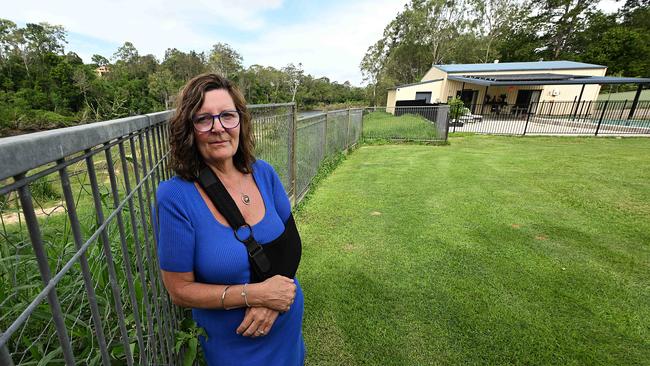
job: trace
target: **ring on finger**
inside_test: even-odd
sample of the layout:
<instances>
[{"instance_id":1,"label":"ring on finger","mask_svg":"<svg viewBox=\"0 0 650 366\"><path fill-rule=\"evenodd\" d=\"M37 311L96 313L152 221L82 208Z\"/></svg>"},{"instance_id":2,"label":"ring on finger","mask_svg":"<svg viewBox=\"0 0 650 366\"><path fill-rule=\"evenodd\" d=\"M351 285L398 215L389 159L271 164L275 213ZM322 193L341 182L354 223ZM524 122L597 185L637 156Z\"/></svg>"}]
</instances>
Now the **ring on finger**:
<instances>
[{"instance_id":1,"label":"ring on finger","mask_svg":"<svg viewBox=\"0 0 650 366\"><path fill-rule=\"evenodd\" d=\"M265 333L265 332L261 330L257 330L256 333L259 335L264 335Z\"/></svg>"}]
</instances>

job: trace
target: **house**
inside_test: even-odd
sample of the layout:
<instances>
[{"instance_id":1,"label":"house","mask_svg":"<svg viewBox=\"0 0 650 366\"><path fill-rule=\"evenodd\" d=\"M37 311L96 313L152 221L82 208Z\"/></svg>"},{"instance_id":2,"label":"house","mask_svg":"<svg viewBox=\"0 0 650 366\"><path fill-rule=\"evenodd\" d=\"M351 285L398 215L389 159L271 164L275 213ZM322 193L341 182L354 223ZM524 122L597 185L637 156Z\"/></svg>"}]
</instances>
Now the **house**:
<instances>
[{"instance_id":1,"label":"house","mask_svg":"<svg viewBox=\"0 0 650 366\"><path fill-rule=\"evenodd\" d=\"M495 106L508 106L508 113L515 113L542 102L561 102L582 103L596 100L602 84L614 84L633 83L638 84L637 102L643 85L650 85L650 79L605 76L607 66L568 61L548 61L500 63L496 63L434 65L424 76L420 82L396 86L388 90L387 107L395 107L397 102L418 100L428 103L445 103L455 96L460 98L473 113L485 113L486 109L494 111Z\"/></svg>"},{"instance_id":2,"label":"house","mask_svg":"<svg viewBox=\"0 0 650 366\"><path fill-rule=\"evenodd\" d=\"M110 68L108 66L104 65L103 65L96 68L95 71L98 77L101 77L106 74L110 72Z\"/></svg>"}]
</instances>

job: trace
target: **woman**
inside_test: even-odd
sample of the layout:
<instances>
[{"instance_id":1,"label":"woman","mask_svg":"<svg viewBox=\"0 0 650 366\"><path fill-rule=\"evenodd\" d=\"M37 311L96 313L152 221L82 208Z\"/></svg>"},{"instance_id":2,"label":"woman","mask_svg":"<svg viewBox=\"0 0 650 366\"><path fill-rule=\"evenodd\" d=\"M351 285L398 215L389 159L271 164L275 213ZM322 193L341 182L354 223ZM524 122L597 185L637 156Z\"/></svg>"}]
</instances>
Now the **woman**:
<instances>
[{"instance_id":1,"label":"woman","mask_svg":"<svg viewBox=\"0 0 650 366\"><path fill-rule=\"evenodd\" d=\"M261 245L272 242L284 233L287 222L292 219L290 203L278 175L268 163L254 158L251 120L242 94L229 80L214 74L202 74L189 81L180 94L177 110L170 123L170 143L171 165L177 176L160 184L157 195L159 222L158 254L164 284L173 302L180 306L192 308L193 318L206 331L207 339L201 336L201 344L209 365L303 365L305 352L302 334L303 295L297 280L277 274L259 283L250 283L251 269L247 247L240 242L225 217L215 206L196 178L208 169L218 177L251 229L250 235Z\"/></svg>"}]
</instances>

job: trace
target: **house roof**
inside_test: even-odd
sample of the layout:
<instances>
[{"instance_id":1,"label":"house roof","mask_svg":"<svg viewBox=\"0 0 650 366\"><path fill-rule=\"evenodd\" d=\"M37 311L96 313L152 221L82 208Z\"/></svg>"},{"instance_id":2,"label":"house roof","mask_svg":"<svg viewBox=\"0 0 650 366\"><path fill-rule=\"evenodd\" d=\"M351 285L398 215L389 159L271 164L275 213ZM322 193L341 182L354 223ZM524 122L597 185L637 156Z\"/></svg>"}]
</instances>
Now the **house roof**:
<instances>
[{"instance_id":1,"label":"house roof","mask_svg":"<svg viewBox=\"0 0 650 366\"><path fill-rule=\"evenodd\" d=\"M650 78L615 77L601 76L567 75L546 73L542 74L497 75L450 75L447 79L463 82L487 86L504 86L527 85L565 85L598 84L623 84L627 83L642 84L650 84Z\"/></svg>"},{"instance_id":2,"label":"house roof","mask_svg":"<svg viewBox=\"0 0 650 366\"><path fill-rule=\"evenodd\" d=\"M460 64L436 65L432 66L448 73L484 72L520 71L564 70L573 69L599 69L606 68L606 66L570 61L537 61L535 62L514 62L494 63Z\"/></svg>"},{"instance_id":3,"label":"house roof","mask_svg":"<svg viewBox=\"0 0 650 366\"><path fill-rule=\"evenodd\" d=\"M396 90L394 89L405 87L418 85L436 82L444 80L445 79L439 78L441 79L437 79L419 82L407 84L399 85L396 86L391 88L388 88L388 90Z\"/></svg>"}]
</instances>

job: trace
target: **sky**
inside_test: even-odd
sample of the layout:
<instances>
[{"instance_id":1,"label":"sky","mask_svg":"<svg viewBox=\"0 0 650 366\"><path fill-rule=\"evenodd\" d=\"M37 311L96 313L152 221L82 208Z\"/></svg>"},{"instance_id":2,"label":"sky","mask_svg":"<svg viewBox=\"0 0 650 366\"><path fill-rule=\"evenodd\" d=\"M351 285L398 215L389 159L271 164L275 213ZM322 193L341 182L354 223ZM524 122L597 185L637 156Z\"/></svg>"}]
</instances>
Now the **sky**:
<instances>
[{"instance_id":1,"label":"sky","mask_svg":"<svg viewBox=\"0 0 650 366\"><path fill-rule=\"evenodd\" d=\"M89 64L94 53L110 58L125 41L132 42L141 55L152 54L162 61L166 48L175 48L186 52L191 50L208 52L216 42L227 43L242 55L245 67L255 64L280 68L290 63L302 63L305 72L315 77L325 76L341 83L349 81L354 85L363 85L359 65L368 47L381 38L384 28L403 8L408 0L163 0L0 0L1 16L18 24L46 22L64 27L68 33L66 52L73 51ZM603 0L598 7L605 11L614 11L621 5L614 0Z\"/></svg>"},{"instance_id":2,"label":"sky","mask_svg":"<svg viewBox=\"0 0 650 366\"><path fill-rule=\"evenodd\" d=\"M46 22L63 26L67 32L66 52L73 51L89 64L94 53L110 58L125 41L132 42L141 55L152 54L162 61L166 48L176 48L186 52L191 50L208 52L218 42L227 43L242 55L245 67L255 64L280 68L290 63L302 63L305 72L315 77L325 76L341 83L349 81L354 85L362 85L362 78L359 65L368 47L381 38L385 26L402 10L407 0L332 0L326 1L304 0L119 0L106 1L86 0L53 0L47 1L25 0L0 0L1 16L18 24Z\"/></svg>"}]
</instances>

